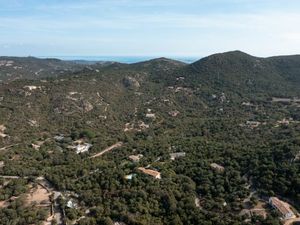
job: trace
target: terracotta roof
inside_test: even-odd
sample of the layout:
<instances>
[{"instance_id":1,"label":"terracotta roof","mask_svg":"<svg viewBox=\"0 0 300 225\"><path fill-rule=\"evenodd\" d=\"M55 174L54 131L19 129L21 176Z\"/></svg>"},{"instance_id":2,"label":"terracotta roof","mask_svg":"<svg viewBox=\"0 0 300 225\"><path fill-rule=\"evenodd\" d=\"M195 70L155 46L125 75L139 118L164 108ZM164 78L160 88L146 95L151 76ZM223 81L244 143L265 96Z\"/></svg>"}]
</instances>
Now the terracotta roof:
<instances>
[{"instance_id":1,"label":"terracotta roof","mask_svg":"<svg viewBox=\"0 0 300 225\"><path fill-rule=\"evenodd\" d=\"M270 202L282 215L293 214L292 210L289 207L286 203L280 200L276 197L271 197L269 201L270 201Z\"/></svg>"},{"instance_id":2,"label":"terracotta roof","mask_svg":"<svg viewBox=\"0 0 300 225\"><path fill-rule=\"evenodd\" d=\"M131 155L130 154L129 159L133 161L138 161L144 156L141 154L137 154L139 155Z\"/></svg>"},{"instance_id":3,"label":"terracotta roof","mask_svg":"<svg viewBox=\"0 0 300 225\"><path fill-rule=\"evenodd\" d=\"M160 179L160 172L154 170L146 169L142 167L137 168L144 173L152 176L156 178Z\"/></svg>"}]
</instances>

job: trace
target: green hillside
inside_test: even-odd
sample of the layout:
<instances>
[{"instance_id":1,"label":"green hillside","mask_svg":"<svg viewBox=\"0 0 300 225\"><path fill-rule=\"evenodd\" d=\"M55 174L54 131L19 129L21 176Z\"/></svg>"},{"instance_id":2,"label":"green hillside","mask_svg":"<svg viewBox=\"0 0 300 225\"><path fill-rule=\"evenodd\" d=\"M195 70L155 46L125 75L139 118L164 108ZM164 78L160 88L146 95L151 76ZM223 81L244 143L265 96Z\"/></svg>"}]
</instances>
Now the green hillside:
<instances>
[{"instance_id":1,"label":"green hillside","mask_svg":"<svg viewBox=\"0 0 300 225\"><path fill-rule=\"evenodd\" d=\"M279 216L265 201L272 196L276 196L290 203L296 209L300 210L300 99L300 56L286 56L266 58L254 57L242 52L235 51L206 57L192 64L187 64L163 58L132 64L110 63L106 65L95 64L87 66L53 60L29 62L24 58L23 76L0 83L0 162L4 162L0 169L0 224L38 224L49 216L49 210L31 202L25 197L40 176L50 187L50 192L61 192L60 198L51 197L51 204L55 206L55 212L62 215L65 224L111 224L118 222L131 225L190 224L220 225L245 224L280 224ZM138 167L144 167L161 173L161 180L144 173ZM24 70L25 65L50 72L37 77L32 74L33 69ZM76 149L77 143L93 145L88 151L77 154ZM267 217L251 215L250 211L261 205ZM172 160L170 154L184 151L185 155ZM134 162L128 156L143 154L141 159ZM112 149L97 157L98 153L111 145ZM7 73L7 67L0 67L0 74ZM76 203L76 207L68 205L69 199ZM2 176L19 176L15 180ZM5 202L6 207L1 207L1 202ZM125 175L132 175L130 180Z\"/></svg>"}]
</instances>

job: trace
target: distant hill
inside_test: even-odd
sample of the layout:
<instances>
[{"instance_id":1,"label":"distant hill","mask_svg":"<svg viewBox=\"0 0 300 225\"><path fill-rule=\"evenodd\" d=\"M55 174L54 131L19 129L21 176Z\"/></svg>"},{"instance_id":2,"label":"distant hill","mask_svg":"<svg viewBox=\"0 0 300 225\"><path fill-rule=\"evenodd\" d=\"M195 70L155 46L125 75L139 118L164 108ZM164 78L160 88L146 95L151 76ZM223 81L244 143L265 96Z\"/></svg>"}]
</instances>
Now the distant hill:
<instances>
[{"instance_id":1,"label":"distant hill","mask_svg":"<svg viewBox=\"0 0 300 225\"><path fill-rule=\"evenodd\" d=\"M0 57L0 81L5 82L12 81L18 79L36 79L60 77L74 74L78 75L87 73L83 71L91 72L94 70L106 73L110 71L119 72L126 71L130 73L145 74L151 74L151 79L159 82L174 83L174 77L185 76L187 82L191 85L207 85L211 88L215 88L219 90L234 89L235 93L248 93L269 91L274 93L279 92L283 93L296 91L300 80L300 56L281 56L265 58L252 56L240 51L234 51L216 54L204 58L191 64L186 64L182 62L165 58L159 58L143 62L128 64L113 62L94 62L81 60L73 61L66 61L55 59L42 59L31 57Z\"/></svg>"},{"instance_id":2,"label":"distant hill","mask_svg":"<svg viewBox=\"0 0 300 225\"><path fill-rule=\"evenodd\" d=\"M57 77L79 71L91 67L89 66L101 67L113 64L115 62L95 61L88 61L82 60L66 61L52 58L48 58L44 59L32 57L0 57L0 81L6 81L4 82L12 81L18 79L39 79L48 77Z\"/></svg>"}]
</instances>

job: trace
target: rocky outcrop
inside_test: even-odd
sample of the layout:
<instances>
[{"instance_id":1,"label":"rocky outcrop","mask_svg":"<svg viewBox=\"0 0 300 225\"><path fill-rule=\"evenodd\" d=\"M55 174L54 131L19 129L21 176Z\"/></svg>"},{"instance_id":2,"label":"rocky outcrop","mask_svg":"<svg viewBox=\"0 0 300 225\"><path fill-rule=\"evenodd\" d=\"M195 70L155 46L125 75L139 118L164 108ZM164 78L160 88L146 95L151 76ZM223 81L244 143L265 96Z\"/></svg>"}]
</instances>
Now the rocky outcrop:
<instances>
[{"instance_id":1,"label":"rocky outcrop","mask_svg":"<svg viewBox=\"0 0 300 225\"><path fill-rule=\"evenodd\" d=\"M94 109L93 105L88 101L82 101L82 108L84 112L88 112Z\"/></svg>"},{"instance_id":2,"label":"rocky outcrop","mask_svg":"<svg viewBox=\"0 0 300 225\"><path fill-rule=\"evenodd\" d=\"M129 77L124 78L122 82L123 82L123 83L126 88L131 88L136 89L140 87L140 84L137 79L136 79L132 77L128 76Z\"/></svg>"}]
</instances>

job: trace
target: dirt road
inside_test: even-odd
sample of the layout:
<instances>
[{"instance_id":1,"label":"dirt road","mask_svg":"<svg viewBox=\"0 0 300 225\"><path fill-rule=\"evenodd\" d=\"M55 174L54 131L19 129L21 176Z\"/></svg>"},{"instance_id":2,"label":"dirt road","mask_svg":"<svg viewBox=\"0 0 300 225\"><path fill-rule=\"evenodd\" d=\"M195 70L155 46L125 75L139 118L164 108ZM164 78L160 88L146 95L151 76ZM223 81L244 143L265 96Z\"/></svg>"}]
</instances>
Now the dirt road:
<instances>
[{"instance_id":1,"label":"dirt road","mask_svg":"<svg viewBox=\"0 0 300 225\"><path fill-rule=\"evenodd\" d=\"M298 217L296 218L290 219L285 221L284 224L285 225L291 225L296 222L299 222L300 224L300 218Z\"/></svg>"},{"instance_id":2,"label":"dirt road","mask_svg":"<svg viewBox=\"0 0 300 225\"><path fill-rule=\"evenodd\" d=\"M117 142L117 143L105 149L99 153L96 154L90 157L90 158L94 158L99 157L106 153L107 152L108 152L116 148L118 148L122 146L123 144L123 142Z\"/></svg>"}]
</instances>

